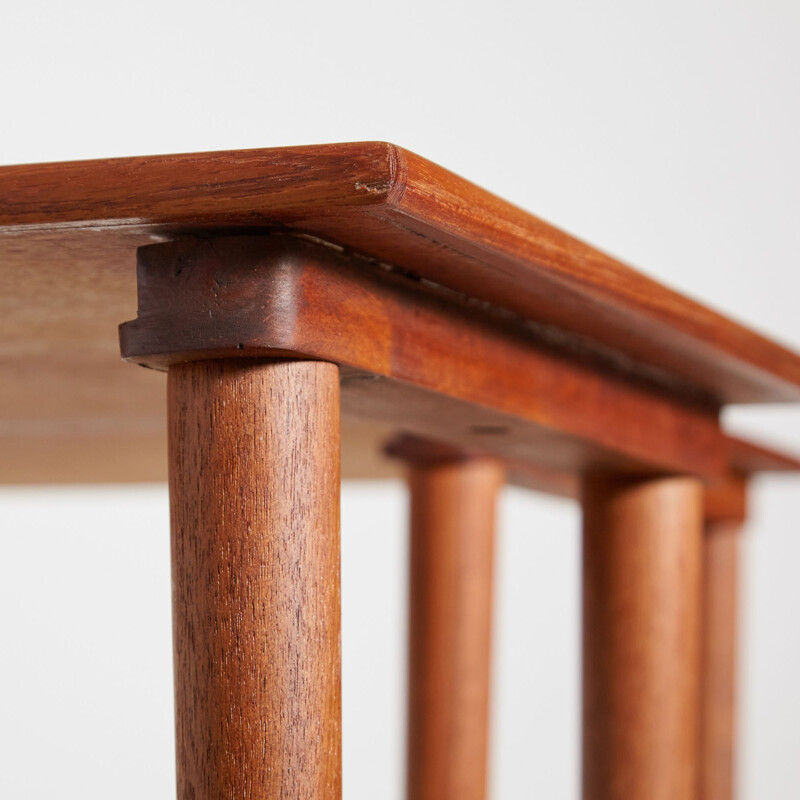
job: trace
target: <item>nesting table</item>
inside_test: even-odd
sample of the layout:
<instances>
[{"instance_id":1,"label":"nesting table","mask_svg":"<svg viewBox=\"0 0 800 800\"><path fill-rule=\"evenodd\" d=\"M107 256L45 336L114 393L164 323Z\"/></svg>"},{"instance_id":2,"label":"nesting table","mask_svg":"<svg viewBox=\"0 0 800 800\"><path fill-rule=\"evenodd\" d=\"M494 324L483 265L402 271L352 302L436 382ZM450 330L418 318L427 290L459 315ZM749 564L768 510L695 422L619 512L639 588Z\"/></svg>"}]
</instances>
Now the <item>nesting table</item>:
<instances>
[{"instance_id":1,"label":"nesting table","mask_svg":"<svg viewBox=\"0 0 800 800\"><path fill-rule=\"evenodd\" d=\"M757 472L800 468L795 458L725 435L718 418L726 403L800 402L800 357L656 282L431 162L388 143L355 143L0 168L0 334L0 481L7 483L170 480L178 795L181 800L338 800L341 796L339 477L407 473L411 494L408 800L481 800L485 797L494 521L497 493L506 482L577 499L583 508L583 795L586 800L731 800L734 722L737 555L749 477Z\"/></svg>"}]
</instances>

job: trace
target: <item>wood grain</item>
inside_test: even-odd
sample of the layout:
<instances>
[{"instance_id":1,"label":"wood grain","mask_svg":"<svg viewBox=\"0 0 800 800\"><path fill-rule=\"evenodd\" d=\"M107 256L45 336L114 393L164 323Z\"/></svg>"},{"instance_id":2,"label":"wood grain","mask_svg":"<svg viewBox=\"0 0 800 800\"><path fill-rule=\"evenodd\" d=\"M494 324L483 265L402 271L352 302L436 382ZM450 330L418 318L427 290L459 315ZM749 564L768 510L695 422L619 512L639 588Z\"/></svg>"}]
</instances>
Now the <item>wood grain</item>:
<instances>
[{"instance_id":1,"label":"wood grain","mask_svg":"<svg viewBox=\"0 0 800 800\"><path fill-rule=\"evenodd\" d=\"M44 235L57 239L74 228L101 230L105 240L138 235L161 237L238 227L257 228L283 226L306 232L385 262L558 331L575 333L588 344L608 348L634 363L696 385L721 402L750 402L800 399L800 360L795 354L663 286L584 243L427 160L389 143L370 142L7 167L0 168L0 229L11 237ZM61 254L66 265L80 257L76 251Z\"/></svg>"},{"instance_id":2,"label":"wood grain","mask_svg":"<svg viewBox=\"0 0 800 800\"><path fill-rule=\"evenodd\" d=\"M166 416L162 426L155 426L153 431L127 431L117 435L104 432L83 431L72 434L60 433L50 436L46 430L33 435L8 435L0 438L0 484L73 484L166 482L168 470ZM341 475L343 480L358 480L403 479L402 465L382 455L382 446L393 434L392 428L351 418L342 421ZM165 390L166 381L155 380ZM150 373L150 377L167 377Z\"/></svg>"},{"instance_id":3,"label":"wood grain","mask_svg":"<svg viewBox=\"0 0 800 800\"><path fill-rule=\"evenodd\" d=\"M335 365L319 362L265 362L240 360L187 363L170 368L168 382L178 796L180 800L219 800L223 798L294 800L339 800L341 796L341 750L338 372Z\"/></svg>"},{"instance_id":4,"label":"wood grain","mask_svg":"<svg viewBox=\"0 0 800 800\"><path fill-rule=\"evenodd\" d=\"M409 466L411 505L408 758L407 797L411 800L483 800L486 795L494 526L497 495L503 481L503 468L493 459L452 458L414 459Z\"/></svg>"},{"instance_id":5,"label":"wood grain","mask_svg":"<svg viewBox=\"0 0 800 800\"><path fill-rule=\"evenodd\" d=\"M688 387L715 402L800 399L798 359L794 354L678 295L474 185L402 149L383 143L346 144L0 167L0 480L10 482L129 479L160 478L158 432L165 427L160 381L120 365L114 326L136 314L135 253L138 246L178 237L276 229L308 234L369 257L374 269L391 268L471 298L476 308L488 303L553 342L567 340L575 348L646 379ZM116 455L127 441L132 453L131 470ZM57 456L52 463L47 454L51 436ZM54 464L73 464L60 471Z\"/></svg>"},{"instance_id":6,"label":"wood grain","mask_svg":"<svg viewBox=\"0 0 800 800\"><path fill-rule=\"evenodd\" d=\"M45 426L34 432L6 432L0 439L0 484L48 484L161 482L167 479L166 420L158 416L152 422L152 431L127 430L117 434L82 429L71 434L63 431L53 434ZM342 480L402 479L403 471L399 463L383 454L386 443L395 440L397 432L395 426L360 419L356 416L342 416ZM527 460L505 458L506 483L535 491L567 498L578 498L580 493L580 476L573 472L558 471ZM742 520L746 512L746 497L730 494L727 480L706 486L706 518L730 517L733 512ZM800 471L800 463L795 456L758 447L759 457L749 463L749 475L773 472ZM485 455L487 449L473 433L474 455ZM163 375L146 372L156 386L161 386ZM448 448L459 450L453 443Z\"/></svg>"},{"instance_id":7,"label":"wood grain","mask_svg":"<svg viewBox=\"0 0 800 800\"><path fill-rule=\"evenodd\" d=\"M584 520L583 585L583 800L695 800L697 784L701 590L702 486L698 480L681 477L636 482L594 477L585 479L582 490Z\"/></svg>"},{"instance_id":8,"label":"wood grain","mask_svg":"<svg viewBox=\"0 0 800 800\"><path fill-rule=\"evenodd\" d=\"M703 553L703 597L700 738L700 800L731 800L734 796L735 771L737 648L737 634L739 551L742 524L735 519L706 523Z\"/></svg>"},{"instance_id":9,"label":"wood grain","mask_svg":"<svg viewBox=\"0 0 800 800\"><path fill-rule=\"evenodd\" d=\"M683 471L718 477L725 471L725 442L718 425L717 408L700 402L695 395L643 379L555 342L544 340L524 324L408 278L297 237L278 235L184 240L139 250L139 309L137 319L120 326L124 357L157 369L179 361L211 357L296 356L332 361L342 366L344 411L425 436L452 440L461 448L485 449L498 457L533 461L575 473L593 469L646 472Z\"/></svg>"}]
</instances>

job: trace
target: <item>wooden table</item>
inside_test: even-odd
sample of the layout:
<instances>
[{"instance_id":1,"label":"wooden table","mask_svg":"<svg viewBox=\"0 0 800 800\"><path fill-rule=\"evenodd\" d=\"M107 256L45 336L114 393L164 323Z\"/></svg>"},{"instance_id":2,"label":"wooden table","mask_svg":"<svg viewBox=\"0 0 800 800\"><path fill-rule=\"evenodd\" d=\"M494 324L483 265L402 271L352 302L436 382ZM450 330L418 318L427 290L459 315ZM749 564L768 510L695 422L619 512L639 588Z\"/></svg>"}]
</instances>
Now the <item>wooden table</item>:
<instances>
[{"instance_id":1,"label":"wooden table","mask_svg":"<svg viewBox=\"0 0 800 800\"><path fill-rule=\"evenodd\" d=\"M341 796L339 476L408 472L412 501L408 796L414 800L477 800L485 795L493 527L497 492L505 481L579 499L583 506L583 792L585 799L731 798L737 548L749 475L766 470L797 470L797 460L726 436L718 421L725 403L800 402L800 357L680 295L428 161L386 143L363 143L0 168L1 403L0 481L9 482L169 480L171 500L178 795L181 799L268 798L331 800Z\"/></svg>"}]
</instances>

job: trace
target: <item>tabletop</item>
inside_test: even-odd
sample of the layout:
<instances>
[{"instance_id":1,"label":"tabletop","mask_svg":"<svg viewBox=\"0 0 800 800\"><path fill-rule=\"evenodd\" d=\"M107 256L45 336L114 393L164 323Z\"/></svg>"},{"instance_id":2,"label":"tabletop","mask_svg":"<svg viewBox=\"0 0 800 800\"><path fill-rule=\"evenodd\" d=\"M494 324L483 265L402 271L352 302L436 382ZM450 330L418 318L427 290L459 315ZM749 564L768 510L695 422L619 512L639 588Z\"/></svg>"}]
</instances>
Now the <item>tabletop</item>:
<instances>
[{"instance_id":1,"label":"tabletop","mask_svg":"<svg viewBox=\"0 0 800 800\"><path fill-rule=\"evenodd\" d=\"M0 480L7 482L38 480L145 480L165 477L163 385L158 377L120 362L116 326L136 316L136 248L169 240L276 232L360 258L377 272L388 272L511 327L533 347L619 378L625 389L644 386L650 400L714 415L723 404L800 401L800 358L788 349L683 296L524 211L415 154L388 143L372 142L0 167L0 330L4 344L0 373ZM349 425L353 472L388 469L369 453L395 421L375 415ZM670 455L665 463L681 467L698 453ZM559 409L536 409L536 423L548 422ZM629 455L640 456L647 443L632 443ZM553 466L571 468L577 461L564 458ZM409 319L397 317L391 335Z\"/></svg>"}]
</instances>

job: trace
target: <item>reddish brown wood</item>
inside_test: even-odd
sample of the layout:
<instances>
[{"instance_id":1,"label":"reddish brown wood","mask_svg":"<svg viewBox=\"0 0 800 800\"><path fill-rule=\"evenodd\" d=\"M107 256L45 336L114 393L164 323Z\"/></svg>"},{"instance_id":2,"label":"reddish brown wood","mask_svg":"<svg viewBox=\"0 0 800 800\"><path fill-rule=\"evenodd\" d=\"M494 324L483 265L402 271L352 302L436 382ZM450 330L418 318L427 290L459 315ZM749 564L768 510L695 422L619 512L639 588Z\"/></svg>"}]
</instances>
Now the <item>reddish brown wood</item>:
<instances>
[{"instance_id":1,"label":"reddish brown wood","mask_svg":"<svg viewBox=\"0 0 800 800\"><path fill-rule=\"evenodd\" d=\"M174 242L141 249L139 256L139 316L120 328L124 357L159 369L172 362L204 357L301 356L334 361L343 367L343 408L349 413L455 443L461 448L484 449L500 457L536 461L573 473L599 468L637 472L679 470L714 476L725 471L726 444L717 423L716 407L698 404L696 396L686 396L575 352L573 348L545 341L523 324L397 274L384 271L315 243L280 235Z\"/></svg>"},{"instance_id":2,"label":"reddish brown wood","mask_svg":"<svg viewBox=\"0 0 800 800\"><path fill-rule=\"evenodd\" d=\"M0 480L80 480L161 479L159 433L165 426L160 382L150 374L131 372L118 362L118 345L111 328L136 314L136 300L132 264L137 246L187 235L217 236L220 232L280 229L308 234L370 257L373 269L393 268L471 297L475 307L489 303L551 343L568 342L573 349L645 379L722 402L800 398L800 358L679 296L543 222L421 158L386 143L354 144L0 167L0 337L8 346L0 367ZM120 449L132 451L135 463L131 471L117 462ZM438 432L420 427L415 432L430 437ZM50 441L58 457L47 458ZM455 444L480 447L479 440Z\"/></svg>"},{"instance_id":3,"label":"reddish brown wood","mask_svg":"<svg viewBox=\"0 0 800 800\"><path fill-rule=\"evenodd\" d=\"M800 472L800 460L794 455L767 448L735 437L727 436L725 444L728 453L726 474L721 478L713 478L706 483L704 497L704 512L706 520L733 520L744 521L747 514L747 480L757 474L780 472ZM580 475L573 472L556 470L545 466L520 459L505 459L507 483L568 498L580 498Z\"/></svg>"},{"instance_id":4,"label":"reddish brown wood","mask_svg":"<svg viewBox=\"0 0 800 800\"><path fill-rule=\"evenodd\" d=\"M728 450L729 472L744 476L767 472L800 472L800 459L797 455L775 450L753 442L736 437L728 437Z\"/></svg>"},{"instance_id":5,"label":"reddish brown wood","mask_svg":"<svg viewBox=\"0 0 800 800\"><path fill-rule=\"evenodd\" d=\"M584 692L583 777L583 800L695 800L697 785L702 522L702 485L697 479L681 477L642 481L625 481L599 477L585 479L582 492L584 516L583 669Z\"/></svg>"},{"instance_id":6,"label":"reddish brown wood","mask_svg":"<svg viewBox=\"0 0 800 800\"><path fill-rule=\"evenodd\" d=\"M166 418L163 425L150 432L127 431L117 435L102 431L67 434L63 432L49 436L45 433L30 438L24 435L0 437L0 484L68 484L144 482L167 482L167 451ZM350 418L342 422L342 479L402 479L402 465L382 455L382 447L394 431L389 427L367 421ZM146 377L157 378L154 383L165 390L166 377L142 370Z\"/></svg>"},{"instance_id":7,"label":"reddish brown wood","mask_svg":"<svg viewBox=\"0 0 800 800\"><path fill-rule=\"evenodd\" d=\"M706 522L727 521L745 522L747 516L748 481L754 475L773 472L800 472L800 461L796 456L774 450L734 437L725 437L729 460L728 472L723 478L710 480L704 486L704 517ZM572 499L580 499L581 476L574 473L555 470L542 465L519 459L503 459L507 483L536 491ZM404 435L390 438L384 430L381 440L373 442L374 449L389 441L388 447L384 447L390 455L401 458L408 458L418 453L422 440ZM484 450L463 451L450 444L424 440L424 444L435 455L466 453L473 456L486 455ZM354 451L350 466L352 476L365 477L367 468L365 459L363 468L359 466L357 455ZM361 436L358 443L361 452L370 448L369 442ZM386 465L379 470L383 477L396 477Z\"/></svg>"},{"instance_id":8,"label":"reddish brown wood","mask_svg":"<svg viewBox=\"0 0 800 800\"><path fill-rule=\"evenodd\" d=\"M704 497L704 515L706 522L712 523L720 521L729 521L744 522L747 515L747 486L748 480L745 475L733 472L722 480L710 482L705 488ZM780 454L774 453L775 460L779 458Z\"/></svg>"},{"instance_id":9,"label":"reddish brown wood","mask_svg":"<svg viewBox=\"0 0 800 800\"><path fill-rule=\"evenodd\" d=\"M420 157L389 143L360 143L8 167L0 168L0 227L12 235L21 233L36 240L69 237L71 228L100 229L107 248L121 252L137 234L142 238L240 227L289 226L414 272L425 278L547 326L580 335L588 347L610 348L673 379L683 380L725 403L800 399L800 359L789 351L685 298L533 216ZM81 257L75 249L60 256L69 263ZM86 242L99 238L89 233Z\"/></svg>"},{"instance_id":10,"label":"reddish brown wood","mask_svg":"<svg viewBox=\"0 0 800 800\"><path fill-rule=\"evenodd\" d=\"M410 463L411 525L410 640L407 795L410 800L483 800L486 792L493 553L496 498L503 481L503 468L492 459L437 457L421 460L418 453Z\"/></svg>"},{"instance_id":11,"label":"reddish brown wood","mask_svg":"<svg viewBox=\"0 0 800 800\"><path fill-rule=\"evenodd\" d=\"M700 800L731 800L734 796L734 771L736 711L738 574L739 546L742 523L734 519L707 523L704 540L703 571L703 628L702 646L700 738Z\"/></svg>"},{"instance_id":12,"label":"reddish brown wood","mask_svg":"<svg viewBox=\"0 0 800 800\"><path fill-rule=\"evenodd\" d=\"M168 380L178 795L181 800L218 800L222 798L272 798L284 800L338 800L341 796L341 759L338 369L324 362L272 362L239 360L194 362L171 367Z\"/></svg>"}]
</instances>

